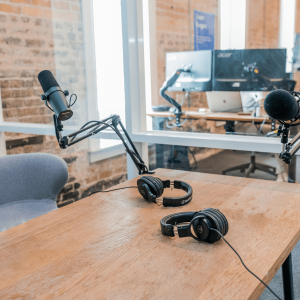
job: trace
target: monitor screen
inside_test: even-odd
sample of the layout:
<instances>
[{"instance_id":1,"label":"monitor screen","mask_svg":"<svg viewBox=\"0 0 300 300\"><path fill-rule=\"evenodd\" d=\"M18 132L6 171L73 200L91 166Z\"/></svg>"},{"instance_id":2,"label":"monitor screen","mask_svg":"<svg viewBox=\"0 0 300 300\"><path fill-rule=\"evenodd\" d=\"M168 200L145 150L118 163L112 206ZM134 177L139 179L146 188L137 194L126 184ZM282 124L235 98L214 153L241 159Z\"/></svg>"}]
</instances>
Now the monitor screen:
<instances>
[{"instance_id":1,"label":"monitor screen","mask_svg":"<svg viewBox=\"0 0 300 300\"><path fill-rule=\"evenodd\" d=\"M190 65L191 72L188 73L182 72L179 77L172 87L167 90L170 91L212 91L212 50L204 50L202 51L194 51L178 52L166 53L166 79L168 79L173 75L175 71L184 67L182 66Z\"/></svg>"},{"instance_id":2,"label":"monitor screen","mask_svg":"<svg viewBox=\"0 0 300 300\"><path fill-rule=\"evenodd\" d=\"M286 49L246 49L244 50L215 50L213 60L213 90L226 91L252 91L271 90L271 88L267 86L265 82L257 77L253 69L256 68L261 76L271 81L275 85L283 80L286 76Z\"/></svg>"}]
</instances>

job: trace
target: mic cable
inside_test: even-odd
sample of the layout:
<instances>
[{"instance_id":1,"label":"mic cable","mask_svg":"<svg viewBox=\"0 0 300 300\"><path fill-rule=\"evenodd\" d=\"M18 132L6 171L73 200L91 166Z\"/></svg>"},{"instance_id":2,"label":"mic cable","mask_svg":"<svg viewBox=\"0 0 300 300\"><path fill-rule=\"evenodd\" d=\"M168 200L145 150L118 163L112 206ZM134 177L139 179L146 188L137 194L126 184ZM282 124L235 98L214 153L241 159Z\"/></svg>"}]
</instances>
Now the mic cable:
<instances>
[{"instance_id":1,"label":"mic cable","mask_svg":"<svg viewBox=\"0 0 300 300\"><path fill-rule=\"evenodd\" d=\"M212 230L217 232L230 248L233 250L240 260L242 264L249 273L251 274L261 282L277 299L282 300L267 284L256 275L250 270L247 267L244 263L241 257L240 256L237 252L229 243L219 231L213 228L209 228Z\"/></svg>"},{"instance_id":2,"label":"mic cable","mask_svg":"<svg viewBox=\"0 0 300 300\"><path fill-rule=\"evenodd\" d=\"M97 193L102 192L106 193L104 192L109 192L119 190L130 188L139 188L136 186L132 186L128 187L125 187L111 190L107 191L95 191L90 193L89 196L92 196L90 195Z\"/></svg>"}]
</instances>

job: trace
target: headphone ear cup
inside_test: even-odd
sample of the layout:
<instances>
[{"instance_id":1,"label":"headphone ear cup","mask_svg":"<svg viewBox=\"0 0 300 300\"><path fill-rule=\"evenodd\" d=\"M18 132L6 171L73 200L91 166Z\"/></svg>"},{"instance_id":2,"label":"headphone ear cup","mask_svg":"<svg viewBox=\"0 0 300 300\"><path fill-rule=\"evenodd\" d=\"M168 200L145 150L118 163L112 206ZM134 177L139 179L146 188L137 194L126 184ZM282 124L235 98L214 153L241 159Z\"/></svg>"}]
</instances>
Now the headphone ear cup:
<instances>
[{"instance_id":1,"label":"headphone ear cup","mask_svg":"<svg viewBox=\"0 0 300 300\"><path fill-rule=\"evenodd\" d=\"M211 223L205 216L205 215L200 212L198 213L196 213L193 218L200 216L204 216L206 218L202 219L196 219L192 224L194 232L198 239L202 240L200 241L205 241L208 237L210 233L210 228L212 227Z\"/></svg>"},{"instance_id":2,"label":"headphone ear cup","mask_svg":"<svg viewBox=\"0 0 300 300\"><path fill-rule=\"evenodd\" d=\"M214 214L210 209L206 209L200 212L210 221L211 225L210 229L211 228L213 228L217 230L222 233L222 224L220 221ZM216 231L210 230L210 232L206 240L203 240L208 243L213 243L217 241L221 238L219 234Z\"/></svg>"},{"instance_id":3,"label":"headphone ear cup","mask_svg":"<svg viewBox=\"0 0 300 300\"><path fill-rule=\"evenodd\" d=\"M162 180L156 177L152 177L148 176L150 177L148 178L154 182L152 183L156 185L157 193L157 198L158 198L163 194L164 190L164 186Z\"/></svg>"},{"instance_id":4,"label":"headphone ear cup","mask_svg":"<svg viewBox=\"0 0 300 300\"><path fill-rule=\"evenodd\" d=\"M138 186L139 193L142 195L145 200L151 202L155 202L156 200L156 198L151 191L149 187L146 183L142 182L144 183L140 183Z\"/></svg>"},{"instance_id":5,"label":"headphone ear cup","mask_svg":"<svg viewBox=\"0 0 300 300\"><path fill-rule=\"evenodd\" d=\"M216 227L219 227L214 229L216 229L223 235L224 235L225 229L225 224L223 224L223 220L222 219L215 209L211 208L208 208L206 211L206 213L210 214L213 218L214 216L215 221L218 226Z\"/></svg>"},{"instance_id":6,"label":"headphone ear cup","mask_svg":"<svg viewBox=\"0 0 300 300\"><path fill-rule=\"evenodd\" d=\"M222 223L221 233L224 237L228 232L229 228L228 222L225 216L222 212L217 209L211 209L215 215L217 219L221 221Z\"/></svg>"},{"instance_id":7,"label":"headphone ear cup","mask_svg":"<svg viewBox=\"0 0 300 300\"><path fill-rule=\"evenodd\" d=\"M163 190L161 192L159 181L158 183L155 179L155 177L147 176L141 176L143 177L139 178L137 182L138 186L138 190L145 200L151 201L155 203L157 198L161 196L163 192ZM163 189L163 185L161 181L162 186L162 190Z\"/></svg>"}]
</instances>

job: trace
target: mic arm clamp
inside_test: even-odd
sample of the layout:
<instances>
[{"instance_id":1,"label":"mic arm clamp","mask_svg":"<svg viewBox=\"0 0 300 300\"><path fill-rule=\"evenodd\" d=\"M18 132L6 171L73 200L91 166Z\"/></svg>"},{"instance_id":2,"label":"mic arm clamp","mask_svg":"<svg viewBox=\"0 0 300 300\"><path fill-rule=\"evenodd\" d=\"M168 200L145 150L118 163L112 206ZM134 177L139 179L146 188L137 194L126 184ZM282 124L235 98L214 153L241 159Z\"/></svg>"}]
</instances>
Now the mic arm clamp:
<instances>
[{"instance_id":1,"label":"mic arm clamp","mask_svg":"<svg viewBox=\"0 0 300 300\"><path fill-rule=\"evenodd\" d=\"M279 126L278 133L277 132L278 137L282 132L281 141L282 145L283 143L283 151L280 153L279 158L282 159L285 163L290 164L292 158L297 152L300 148L300 131L289 143L288 141L289 127L291 127L287 124L282 125L284 126Z\"/></svg>"},{"instance_id":2,"label":"mic arm clamp","mask_svg":"<svg viewBox=\"0 0 300 300\"><path fill-rule=\"evenodd\" d=\"M63 126L62 124L55 114L53 116L56 137L59 144L60 148L65 149L70 146L79 142L108 128L109 127L113 129L120 139L125 147L126 151L132 159L138 170L140 175L145 174L154 174L154 171L149 171L147 167L139 154L131 139L121 121L120 117L117 115L112 115L104 120L98 121L91 121L82 126L80 130L77 131L66 136L62 136ZM119 124L127 140L127 142L123 137L118 127ZM83 136L77 137L77 135L84 132L90 130L90 131ZM94 123L87 127L86 125L90 123Z\"/></svg>"},{"instance_id":3,"label":"mic arm clamp","mask_svg":"<svg viewBox=\"0 0 300 300\"><path fill-rule=\"evenodd\" d=\"M165 93L168 89L169 88L173 86L179 77L182 72L190 73L191 71L191 65L187 65L189 66L183 66L183 68L176 70L171 77L165 81L159 91L160 96L162 97L174 106L176 107L176 111L175 109L174 114L176 117L176 126L179 127L180 125L180 118L182 115L182 108L180 104L174 99Z\"/></svg>"}]
</instances>

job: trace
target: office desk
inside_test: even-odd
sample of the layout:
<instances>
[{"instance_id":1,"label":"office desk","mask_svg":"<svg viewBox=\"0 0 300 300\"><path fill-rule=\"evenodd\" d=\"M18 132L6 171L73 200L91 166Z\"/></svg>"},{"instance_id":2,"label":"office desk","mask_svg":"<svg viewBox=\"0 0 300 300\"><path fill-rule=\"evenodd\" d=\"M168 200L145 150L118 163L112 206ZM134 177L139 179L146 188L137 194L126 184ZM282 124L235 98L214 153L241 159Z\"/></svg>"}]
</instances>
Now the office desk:
<instances>
[{"instance_id":1,"label":"office desk","mask_svg":"<svg viewBox=\"0 0 300 300\"><path fill-rule=\"evenodd\" d=\"M270 122L269 118L267 116L255 117L251 115L239 115L238 113L220 112L212 112L208 111L200 112L196 110L192 110L188 111L183 109L183 113L182 118L196 119L200 119L203 118L207 120L224 121L230 121L251 122L253 121L261 123L265 120L268 122ZM147 113L148 116L155 117L164 117L166 118L170 116L170 112L155 112L154 111Z\"/></svg>"},{"instance_id":2,"label":"office desk","mask_svg":"<svg viewBox=\"0 0 300 300\"><path fill-rule=\"evenodd\" d=\"M127 189L109 193L99 193L0 233L0 299L232 299L257 299L264 289L263 285L246 271L233 251L221 240L214 244L199 243L191 238L166 237L160 233L160 220L166 215L177 212L201 210L208 207L219 208L229 220L229 231L226 237L241 256L247 266L261 278L269 283L300 238L300 185L226 176L170 170L158 169L155 175L160 178L179 179L189 182L194 189L193 200L188 205L176 208L166 208L143 200L136 189ZM136 178L117 186L123 187L136 185ZM167 189L165 195L184 193L185 192Z\"/></svg>"}]
</instances>

